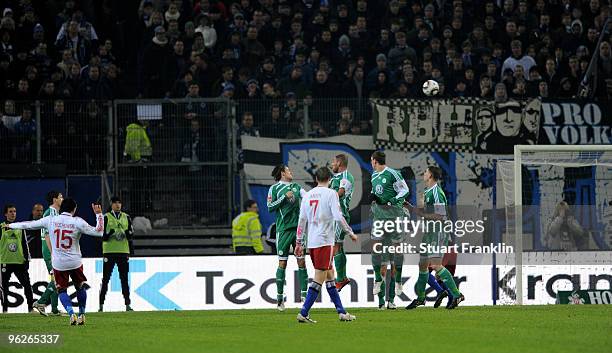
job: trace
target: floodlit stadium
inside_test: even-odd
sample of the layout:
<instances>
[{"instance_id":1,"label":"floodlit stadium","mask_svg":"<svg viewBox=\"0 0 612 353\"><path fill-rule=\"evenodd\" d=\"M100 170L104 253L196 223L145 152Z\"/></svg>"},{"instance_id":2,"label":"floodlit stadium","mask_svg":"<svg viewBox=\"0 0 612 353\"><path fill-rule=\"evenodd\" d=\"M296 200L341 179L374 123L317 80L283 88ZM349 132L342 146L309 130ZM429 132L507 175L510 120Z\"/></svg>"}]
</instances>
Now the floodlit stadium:
<instances>
[{"instance_id":1,"label":"floodlit stadium","mask_svg":"<svg viewBox=\"0 0 612 353\"><path fill-rule=\"evenodd\" d=\"M612 343L612 6L609 0L526 1L364 0L157 0L122 1L61 0L0 0L0 295L0 352L170 352L294 352L300 345L356 351L551 352L608 352Z\"/></svg>"}]
</instances>

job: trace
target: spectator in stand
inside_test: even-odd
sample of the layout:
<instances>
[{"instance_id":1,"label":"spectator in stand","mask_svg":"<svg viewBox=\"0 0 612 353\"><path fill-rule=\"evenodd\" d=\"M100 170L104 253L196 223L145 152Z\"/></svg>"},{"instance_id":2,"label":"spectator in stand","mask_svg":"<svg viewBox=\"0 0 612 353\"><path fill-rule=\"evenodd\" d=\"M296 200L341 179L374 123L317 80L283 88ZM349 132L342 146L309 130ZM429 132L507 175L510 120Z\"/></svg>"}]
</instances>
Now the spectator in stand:
<instances>
[{"instance_id":1,"label":"spectator in stand","mask_svg":"<svg viewBox=\"0 0 612 353\"><path fill-rule=\"evenodd\" d=\"M27 104L22 107L22 112L20 120L14 126L16 136L15 151L15 157L18 162L29 162L33 161L34 154L36 151L36 122L32 117L32 111L30 106Z\"/></svg>"},{"instance_id":2,"label":"spectator in stand","mask_svg":"<svg viewBox=\"0 0 612 353\"><path fill-rule=\"evenodd\" d=\"M173 60L171 52L169 49L168 40L165 35L166 31L162 26L155 27L155 35L149 45L145 50L144 55L143 69L144 79L144 96L148 98L161 98L169 95L170 88L174 80L171 69Z\"/></svg>"},{"instance_id":3,"label":"spectator in stand","mask_svg":"<svg viewBox=\"0 0 612 353\"><path fill-rule=\"evenodd\" d=\"M506 85L503 83L499 83L495 85L494 100L497 103L503 103L507 101L508 101L508 95Z\"/></svg>"},{"instance_id":4,"label":"spectator in stand","mask_svg":"<svg viewBox=\"0 0 612 353\"><path fill-rule=\"evenodd\" d=\"M252 112L248 111L243 113L241 124L238 128L236 134L236 140L238 160L238 165L241 170L244 162L244 156L242 150L242 136L248 136L259 137L260 135L259 131L254 125L254 117Z\"/></svg>"},{"instance_id":5,"label":"spectator in stand","mask_svg":"<svg viewBox=\"0 0 612 353\"><path fill-rule=\"evenodd\" d=\"M59 34L55 43L56 49L59 51L70 49L72 53L73 59L83 65L89 62L89 60L91 53L91 42L79 32L79 25L77 21L72 20L67 23L67 28L61 36Z\"/></svg>"},{"instance_id":6,"label":"spectator in stand","mask_svg":"<svg viewBox=\"0 0 612 353\"><path fill-rule=\"evenodd\" d=\"M270 111L269 120L265 119L261 129L261 136L264 137L275 138L279 138L283 139L286 138L288 132L287 129L287 123L281 116L281 108L277 105L271 105Z\"/></svg>"}]
</instances>

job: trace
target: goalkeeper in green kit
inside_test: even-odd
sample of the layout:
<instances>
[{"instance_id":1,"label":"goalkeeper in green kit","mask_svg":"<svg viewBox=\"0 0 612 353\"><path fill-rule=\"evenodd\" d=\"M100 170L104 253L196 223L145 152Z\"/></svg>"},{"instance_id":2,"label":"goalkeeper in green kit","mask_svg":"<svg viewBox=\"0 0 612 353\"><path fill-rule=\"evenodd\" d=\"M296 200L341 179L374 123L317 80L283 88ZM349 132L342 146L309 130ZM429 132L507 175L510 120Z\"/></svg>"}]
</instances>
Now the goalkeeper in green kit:
<instances>
[{"instance_id":1,"label":"goalkeeper in green kit","mask_svg":"<svg viewBox=\"0 0 612 353\"><path fill-rule=\"evenodd\" d=\"M53 275L53 270L51 262L51 251L48 247L45 239L47 235L47 229L41 229L42 251L42 255L46 265L46 267L50 274L50 281L45 291L39 299L33 304L33 308L40 312L41 314L46 316L45 309L48 304L51 304L52 315L62 315L58 307L58 295ZM44 212L43 217L50 216L58 216L60 207L63 200L63 195L57 191L49 191L46 197L49 208Z\"/></svg>"},{"instance_id":2,"label":"goalkeeper in green kit","mask_svg":"<svg viewBox=\"0 0 612 353\"><path fill-rule=\"evenodd\" d=\"M375 151L371 157L371 164L374 171L371 176L372 191L370 195L372 202L371 211L374 225L381 222L392 221L405 217L402 205L409 192L408 186L399 171L386 166L386 154L381 151ZM379 297L379 309L384 310L386 289L384 279L386 272L387 264L393 263L395 273L392 268L393 279L389 285L389 291L387 309L395 309L394 297L403 294L402 281L403 254L388 254L376 253L372 251L372 262L375 278L373 293ZM396 245L402 242L403 234L397 230L393 232L386 232L381 236L376 236L373 225L372 240L375 244L380 243L384 246Z\"/></svg>"},{"instance_id":3,"label":"goalkeeper in green kit","mask_svg":"<svg viewBox=\"0 0 612 353\"><path fill-rule=\"evenodd\" d=\"M278 165L273 170L272 175L276 183L269 188L267 199L267 206L270 213L276 212L276 244L279 263L276 273L277 297L277 308L280 312L285 310L284 301L284 295L285 273L289 254L293 253L296 243L296 237L300 208L301 199L305 191L301 188L299 184L293 182L293 177L290 169L284 165ZM300 257L296 257L297 262L300 287L301 292L300 296L303 302L308 290L308 276L305 263L304 254Z\"/></svg>"}]
</instances>

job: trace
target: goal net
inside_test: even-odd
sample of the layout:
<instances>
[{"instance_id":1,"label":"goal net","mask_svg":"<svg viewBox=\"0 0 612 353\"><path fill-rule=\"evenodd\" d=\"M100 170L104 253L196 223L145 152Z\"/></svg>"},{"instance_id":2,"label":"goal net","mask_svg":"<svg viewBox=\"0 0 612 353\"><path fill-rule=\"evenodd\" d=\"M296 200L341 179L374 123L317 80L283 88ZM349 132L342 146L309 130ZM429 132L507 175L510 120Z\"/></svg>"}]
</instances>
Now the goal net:
<instances>
[{"instance_id":1,"label":"goal net","mask_svg":"<svg viewBox=\"0 0 612 353\"><path fill-rule=\"evenodd\" d=\"M498 255L496 262L499 282L498 304L549 304L555 302L555 293L559 290L596 289L610 289L612 277L612 146L522 146L516 145L513 160L498 160L497 171L503 187L503 202L497 204L504 205L505 223L504 232L498 236L504 242L514 247L514 254Z\"/></svg>"}]
</instances>

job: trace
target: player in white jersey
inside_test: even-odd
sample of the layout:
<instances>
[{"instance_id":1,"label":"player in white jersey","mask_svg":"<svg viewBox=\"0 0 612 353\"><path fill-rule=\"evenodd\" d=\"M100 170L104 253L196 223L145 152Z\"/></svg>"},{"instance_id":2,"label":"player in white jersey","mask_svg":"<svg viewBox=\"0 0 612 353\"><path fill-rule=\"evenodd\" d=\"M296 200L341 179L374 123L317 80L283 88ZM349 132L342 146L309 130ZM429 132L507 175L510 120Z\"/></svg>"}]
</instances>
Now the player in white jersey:
<instances>
[{"instance_id":1,"label":"player in white jersey","mask_svg":"<svg viewBox=\"0 0 612 353\"><path fill-rule=\"evenodd\" d=\"M335 239L335 226L337 221L351 239L355 242L357 238L346 221L342 214L337 193L328 187L332 174L326 166L317 170L315 174L318 185L306 193L303 197L301 204L297 232L297 245L295 251L295 256L301 256L306 245L309 251L315 270L314 280L310 285L301 310L297 317L298 322L309 323L317 323L309 318L308 312L318 296L324 281L329 295L336 308L341 321L353 321L355 317L345 311L336 288L334 271L332 266L333 250ZM304 245L304 235L308 243Z\"/></svg>"},{"instance_id":2,"label":"player in white jersey","mask_svg":"<svg viewBox=\"0 0 612 353\"><path fill-rule=\"evenodd\" d=\"M71 325L77 324L81 325L85 324L86 291L89 287L86 283L87 279L83 273L82 258L79 242L82 233L102 238L104 229L104 219L100 205L91 204L96 217L96 226L92 227L80 217L74 217L77 207L76 202L70 198L66 198L61 203L59 215L51 215L35 221L11 223L7 228L14 229L46 229L49 235L46 239L47 245L51 250L52 264L59 298L69 315ZM79 305L79 316L75 315L67 290L70 277L74 284Z\"/></svg>"}]
</instances>

